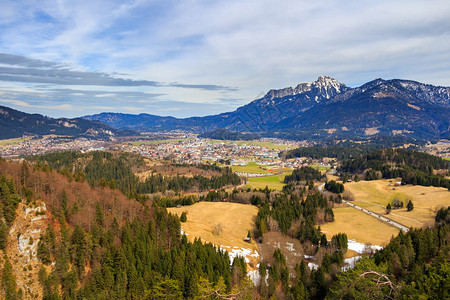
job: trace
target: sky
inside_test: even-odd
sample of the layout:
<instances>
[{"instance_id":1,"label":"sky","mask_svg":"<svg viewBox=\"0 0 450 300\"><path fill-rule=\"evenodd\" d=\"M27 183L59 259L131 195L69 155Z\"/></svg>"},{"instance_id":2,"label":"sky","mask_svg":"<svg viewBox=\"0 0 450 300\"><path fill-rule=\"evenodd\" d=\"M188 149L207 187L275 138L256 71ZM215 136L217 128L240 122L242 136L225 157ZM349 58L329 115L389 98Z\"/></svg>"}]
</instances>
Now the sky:
<instances>
[{"instance_id":1,"label":"sky","mask_svg":"<svg viewBox=\"0 0 450 300\"><path fill-rule=\"evenodd\" d=\"M320 75L328 75L352 88L377 78L390 79L395 78L408 79L435 85L450 86L450 5L448 1L382 0L375 1L355 0L290 1L248 0L130 0L126 1L106 0L55 0L2 0L0 14L0 105L31 113L38 113L53 117L75 117L103 112L140 113L180 117L201 116L230 111L261 97L270 89L278 89L316 80Z\"/></svg>"}]
</instances>

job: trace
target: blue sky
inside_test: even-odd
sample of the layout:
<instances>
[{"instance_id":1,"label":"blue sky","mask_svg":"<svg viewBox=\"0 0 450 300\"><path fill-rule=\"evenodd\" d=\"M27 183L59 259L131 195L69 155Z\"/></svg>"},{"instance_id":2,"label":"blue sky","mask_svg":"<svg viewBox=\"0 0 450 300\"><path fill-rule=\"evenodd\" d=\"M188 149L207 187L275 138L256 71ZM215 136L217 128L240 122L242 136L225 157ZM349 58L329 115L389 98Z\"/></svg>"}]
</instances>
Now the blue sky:
<instances>
[{"instance_id":1,"label":"blue sky","mask_svg":"<svg viewBox=\"0 0 450 300\"><path fill-rule=\"evenodd\" d=\"M11 1L3 0L0 14L0 104L31 113L39 113L55 117L73 117L102 112L147 113L180 117L200 116L230 111L264 95L267 91L316 80L319 75L329 75L352 87L380 77L385 79L398 78L414 80L435 85L450 86L450 6L447 1L328 1L204 0L147 0L133 0L125 1L103 0Z\"/></svg>"}]
</instances>

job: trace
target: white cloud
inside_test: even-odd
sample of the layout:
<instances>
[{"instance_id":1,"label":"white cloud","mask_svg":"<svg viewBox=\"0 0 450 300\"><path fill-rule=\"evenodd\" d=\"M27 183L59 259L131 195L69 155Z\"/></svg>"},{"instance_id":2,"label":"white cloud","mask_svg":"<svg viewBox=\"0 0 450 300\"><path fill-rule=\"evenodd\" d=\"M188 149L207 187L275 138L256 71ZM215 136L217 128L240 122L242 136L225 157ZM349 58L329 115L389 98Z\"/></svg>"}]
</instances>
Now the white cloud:
<instances>
[{"instance_id":1,"label":"white cloud","mask_svg":"<svg viewBox=\"0 0 450 300\"><path fill-rule=\"evenodd\" d=\"M437 85L450 85L450 5L444 0L429 2L417 0L409 1L271 1L267 0L251 1L193 1L152 0L146 1L49 1L5 1L0 12L0 22L4 27L0 40L0 49L5 52L70 66L71 74L96 74L92 80L102 74L121 79L124 86L127 80L158 83L163 86L144 87L123 86L120 91L163 95L135 100L157 99L162 110L172 110L177 117L186 111L168 106L174 103L212 104L219 111L226 111L247 103L269 89L295 85L303 81L313 81L320 75L330 75L352 87L378 77L411 79ZM102 94L111 101L122 101L112 96L120 89L114 86L105 91L97 86L87 87L89 78L83 77L76 93L99 90L96 97L90 93L85 94L99 99ZM45 81L42 77L40 83L59 85L63 83ZM198 114L204 115L212 111L199 109ZM178 82L189 89L170 84ZM125 75L111 76L114 71ZM9 90L16 88L11 82Z\"/></svg>"}]
</instances>

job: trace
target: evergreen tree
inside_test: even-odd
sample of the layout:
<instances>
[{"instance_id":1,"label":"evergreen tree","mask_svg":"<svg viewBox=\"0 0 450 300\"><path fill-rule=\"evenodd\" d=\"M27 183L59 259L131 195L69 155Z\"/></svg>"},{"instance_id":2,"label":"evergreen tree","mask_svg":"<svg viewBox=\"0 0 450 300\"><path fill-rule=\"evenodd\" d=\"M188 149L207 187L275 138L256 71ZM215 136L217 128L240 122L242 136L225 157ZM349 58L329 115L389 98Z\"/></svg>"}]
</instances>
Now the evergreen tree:
<instances>
[{"instance_id":1,"label":"evergreen tree","mask_svg":"<svg viewBox=\"0 0 450 300\"><path fill-rule=\"evenodd\" d=\"M182 212L181 216L180 217L180 221L182 222L186 222L187 220L187 216L186 212Z\"/></svg>"},{"instance_id":2,"label":"evergreen tree","mask_svg":"<svg viewBox=\"0 0 450 300\"><path fill-rule=\"evenodd\" d=\"M392 208L390 203L388 203L386 207L386 213L389 214L391 212Z\"/></svg>"},{"instance_id":3,"label":"evergreen tree","mask_svg":"<svg viewBox=\"0 0 450 300\"><path fill-rule=\"evenodd\" d=\"M16 279L13 273L12 267L6 254L4 258L5 260L1 276L1 283L3 294L5 295L5 299L18 299L17 288Z\"/></svg>"},{"instance_id":4,"label":"evergreen tree","mask_svg":"<svg viewBox=\"0 0 450 300\"><path fill-rule=\"evenodd\" d=\"M409 200L409 202L407 204L407 211L412 211L414 208L414 206L411 200Z\"/></svg>"}]
</instances>

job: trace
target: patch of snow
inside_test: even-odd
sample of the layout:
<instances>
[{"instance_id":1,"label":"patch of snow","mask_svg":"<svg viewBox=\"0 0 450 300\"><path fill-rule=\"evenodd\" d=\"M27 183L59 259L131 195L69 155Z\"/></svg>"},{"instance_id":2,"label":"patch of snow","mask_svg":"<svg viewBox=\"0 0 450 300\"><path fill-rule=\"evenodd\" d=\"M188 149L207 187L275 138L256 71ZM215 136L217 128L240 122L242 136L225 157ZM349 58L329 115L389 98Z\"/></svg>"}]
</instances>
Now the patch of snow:
<instances>
[{"instance_id":1,"label":"patch of snow","mask_svg":"<svg viewBox=\"0 0 450 300\"><path fill-rule=\"evenodd\" d=\"M363 252L368 249L369 249L373 251L382 249L383 247L376 245L366 245L362 243L357 242L353 240L348 240L348 249L356 252L359 254L365 253Z\"/></svg>"},{"instance_id":2,"label":"patch of snow","mask_svg":"<svg viewBox=\"0 0 450 300\"><path fill-rule=\"evenodd\" d=\"M361 256L355 256L350 258L344 259L344 261L347 265L344 266L340 269L344 271L345 271L354 267L357 261L358 262L361 258Z\"/></svg>"},{"instance_id":3,"label":"patch of snow","mask_svg":"<svg viewBox=\"0 0 450 300\"><path fill-rule=\"evenodd\" d=\"M313 269L316 270L320 267L316 264L314 263L308 263L308 266L312 271Z\"/></svg>"},{"instance_id":4,"label":"patch of snow","mask_svg":"<svg viewBox=\"0 0 450 300\"><path fill-rule=\"evenodd\" d=\"M258 269L253 271L249 271L247 274L247 278L248 276L252 281L255 286L259 285L261 280L261 276ZM267 271L266 273L265 280L266 285L268 285L268 279L269 275Z\"/></svg>"},{"instance_id":5,"label":"patch of snow","mask_svg":"<svg viewBox=\"0 0 450 300\"><path fill-rule=\"evenodd\" d=\"M234 258L239 256L244 257L245 262L249 264L250 260L248 257L259 257L259 254L255 251L257 250L252 251L252 249L248 249L244 248L234 247L235 248L230 251L229 250L230 264L231 262L231 265L234 260Z\"/></svg>"},{"instance_id":6,"label":"patch of snow","mask_svg":"<svg viewBox=\"0 0 450 300\"><path fill-rule=\"evenodd\" d=\"M286 243L287 246L285 247L288 251L293 252L295 250L293 246L295 245L292 243Z\"/></svg>"},{"instance_id":7,"label":"patch of snow","mask_svg":"<svg viewBox=\"0 0 450 300\"><path fill-rule=\"evenodd\" d=\"M249 277L255 286L258 286L261 279L261 278L258 268L257 270L251 271L250 270L247 274L247 277Z\"/></svg>"}]
</instances>

